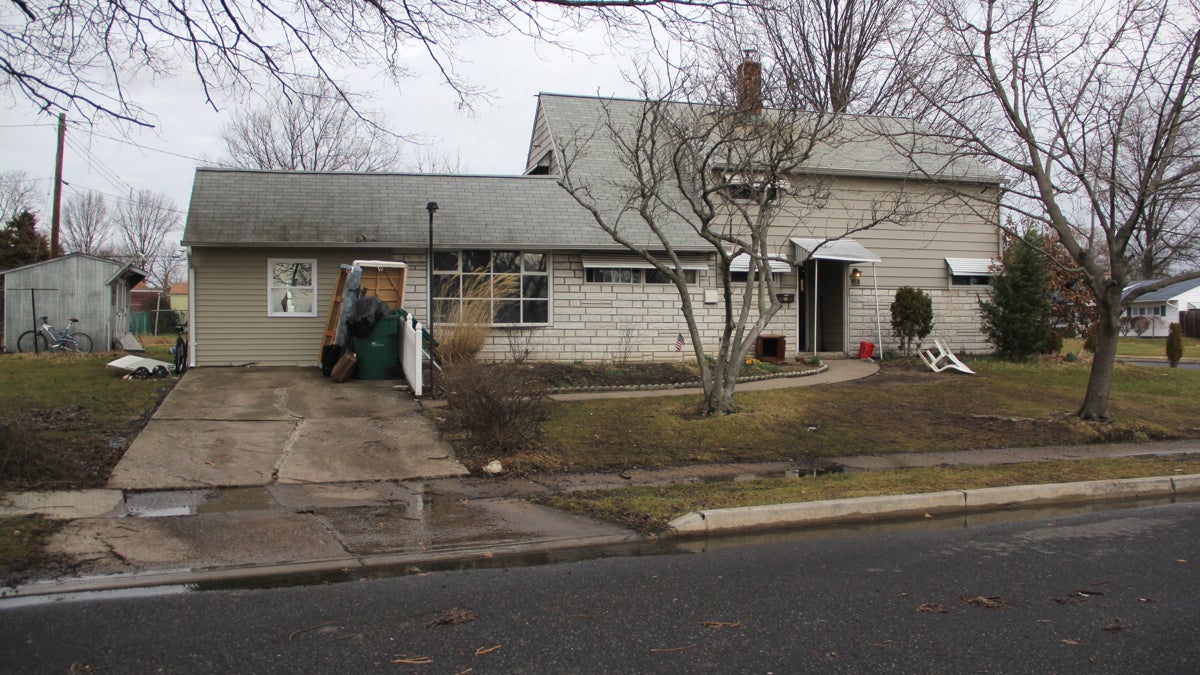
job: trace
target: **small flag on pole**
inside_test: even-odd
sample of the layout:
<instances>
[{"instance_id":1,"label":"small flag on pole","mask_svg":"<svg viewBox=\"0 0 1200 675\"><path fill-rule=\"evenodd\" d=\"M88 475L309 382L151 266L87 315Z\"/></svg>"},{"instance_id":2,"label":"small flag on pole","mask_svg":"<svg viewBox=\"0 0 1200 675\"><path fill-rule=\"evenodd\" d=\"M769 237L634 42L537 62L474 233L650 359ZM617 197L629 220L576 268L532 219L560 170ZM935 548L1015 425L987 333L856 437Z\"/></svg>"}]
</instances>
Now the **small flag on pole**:
<instances>
[{"instance_id":1,"label":"small flag on pole","mask_svg":"<svg viewBox=\"0 0 1200 675\"><path fill-rule=\"evenodd\" d=\"M676 340L675 345L675 351L679 352L681 351L685 341L682 333L679 333Z\"/></svg>"}]
</instances>

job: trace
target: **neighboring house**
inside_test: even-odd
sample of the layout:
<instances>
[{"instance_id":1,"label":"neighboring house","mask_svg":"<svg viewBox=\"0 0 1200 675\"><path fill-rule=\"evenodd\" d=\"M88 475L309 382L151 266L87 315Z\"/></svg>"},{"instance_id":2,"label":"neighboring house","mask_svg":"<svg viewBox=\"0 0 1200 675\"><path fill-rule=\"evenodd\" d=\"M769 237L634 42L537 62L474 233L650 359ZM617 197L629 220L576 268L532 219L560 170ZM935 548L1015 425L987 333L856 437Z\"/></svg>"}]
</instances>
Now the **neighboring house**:
<instances>
[{"instance_id":1,"label":"neighboring house","mask_svg":"<svg viewBox=\"0 0 1200 675\"><path fill-rule=\"evenodd\" d=\"M1170 324L1179 322L1179 312L1200 308L1200 278L1171 284L1161 289L1144 294L1127 304L1125 316L1129 318L1138 317L1148 317L1150 321L1150 330L1145 333L1146 337L1161 337L1166 335ZM1125 295L1139 287L1154 282L1154 280L1133 281L1124 291Z\"/></svg>"},{"instance_id":2,"label":"neighboring house","mask_svg":"<svg viewBox=\"0 0 1200 675\"><path fill-rule=\"evenodd\" d=\"M116 343L129 338L131 288L146 277L146 272L130 265L82 253L72 253L65 256L1 272L5 279L4 336L7 351L16 351L16 343L20 334L33 328L39 317L46 316L57 329L67 327L69 318L79 319L76 329L92 337L95 350L108 350ZM127 344L136 349L141 347L135 341Z\"/></svg>"},{"instance_id":3,"label":"neighboring house","mask_svg":"<svg viewBox=\"0 0 1200 675\"><path fill-rule=\"evenodd\" d=\"M687 333L676 288L598 228L592 217L557 182L563 142L582 127L596 127L605 111L642 103L610 99L540 94L525 176L476 176L287 172L198 168L182 244L189 248L189 278L192 294L192 353L196 365L306 365L318 362L323 331L339 266L357 259L394 260L407 263L406 309L424 320L429 316L428 246L433 245L434 335L461 294L460 274L511 275L519 281L518 296L493 299L496 319L484 356L497 359L525 349L533 359L580 361L678 359L676 337ZM881 226L818 246L848 217L841 206L803 220L778 223L776 272L781 292L791 300L765 331L781 337L786 359L805 352L856 353L860 341L896 343L890 335L890 304L898 286L916 286L934 296L934 333L965 352L989 350L979 327L978 298L988 289L989 266L1000 250L998 206L985 212L945 203L916 222ZM841 205L900 184L926 186L886 140L876 138L825 155L813 170L824 172ZM675 247L688 274L703 336L715 343L724 317L714 252L682 227ZM620 165L597 143L586 161L572 164L576 176L600 183L620 181ZM955 179L987 197L998 192L999 177L973 164L955 166Z\"/></svg>"},{"instance_id":4,"label":"neighboring house","mask_svg":"<svg viewBox=\"0 0 1200 675\"><path fill-rule=\"evenodd\" d=\"M185 283L176 283L170 285L168 292L170 301L169 305L172 310L186 314L188 307L189 284Z\"/></svg>"},{"instance_id":5,"label":"neighboring house","mask_svg":"<svg viewBox=\"0 0 1200 675\"><path fill-rule=\"evenodd\" d=\"M157 307L161 301L163 293L161 288L154 287L150 287L144 281L139 283L131 289L131 303L135 311L143 311L152 310Z\"/></svg>"}]
</instances>

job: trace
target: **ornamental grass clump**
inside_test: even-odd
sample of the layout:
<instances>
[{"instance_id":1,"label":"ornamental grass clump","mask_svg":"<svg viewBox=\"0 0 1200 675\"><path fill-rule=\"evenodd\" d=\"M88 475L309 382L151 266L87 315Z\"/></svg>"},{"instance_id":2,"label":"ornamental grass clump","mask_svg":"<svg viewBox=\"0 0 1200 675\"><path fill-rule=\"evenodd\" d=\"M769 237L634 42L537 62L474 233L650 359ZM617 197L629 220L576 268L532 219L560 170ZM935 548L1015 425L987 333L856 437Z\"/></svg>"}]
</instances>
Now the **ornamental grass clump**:
<instances>
[{"instance_id":1,"label":"ornamental grass clump","mask_svg":"<svg viewBox=\"0 0 1200 675\"><path fill-rule=\"evenodd\" d=\"M519 289L516 275L503 275L470 274L462 276L462 301L453 301L447 316L442 319L441 327L436 336L438 343L436 352L441 363L449 365L466 363L475 360L485 344L495 316L495 300L516 296Z\"/></svg>"}]
</instances>

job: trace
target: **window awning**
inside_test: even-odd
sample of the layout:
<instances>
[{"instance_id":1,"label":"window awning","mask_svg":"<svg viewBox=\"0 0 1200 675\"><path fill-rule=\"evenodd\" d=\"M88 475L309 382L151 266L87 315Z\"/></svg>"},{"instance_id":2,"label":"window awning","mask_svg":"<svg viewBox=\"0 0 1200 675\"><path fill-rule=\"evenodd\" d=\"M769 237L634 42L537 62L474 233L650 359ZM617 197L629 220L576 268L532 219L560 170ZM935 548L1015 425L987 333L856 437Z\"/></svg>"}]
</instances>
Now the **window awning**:
<instances>
[{"instance_id":1,"label":"window awning","mask_svg":"<svg viewBox=\"0 0 1200 675\"><path fill-rule=\"evenodd\" d=\"M787 274L793 271L791 263L781 256L777 257L774 256L768 259L771 272L778 274ZM751 257L744 253L739 253L730 260L730 272L749 272Z\"/></svg>"},{"instance_id":2,"label":"window awning","mask_svg":"<svg viewBox=\"0 0 1200 675\"><path fill-rule=\"evenodd\" d=\"M633 254L582 254L583 268L654 269L653 265L641 257ZM683 269L694 270L705 270L708 266L708 255L679 255L678 259ZM659 258L664 264L671 265L670 260L665 255Z\"/></svg>"},{"instance_id":3,"label":"window awning","mask_svg":"<svg viewBox=\"0 0 1200 675\"><path fill-rule=\"evenodd\" d=\"M827 240L812 238L794 238L790 240L797 248L797 259L802 260L810 258L824 260L832 260L856 263L876 263L881 262L881 258L854 240L847 238L832 240Z\"/></svg>"},{"instance_id":4,"label":"window awning","mask_svg":"<svg viewBox=\"0 0 1200 675\"><path fill-rule=\"evenodd\" d=\"M944 258L952 276L984 276L993 274L992 268L993 260L985 258Z\"/></svg>"}]
</instances>

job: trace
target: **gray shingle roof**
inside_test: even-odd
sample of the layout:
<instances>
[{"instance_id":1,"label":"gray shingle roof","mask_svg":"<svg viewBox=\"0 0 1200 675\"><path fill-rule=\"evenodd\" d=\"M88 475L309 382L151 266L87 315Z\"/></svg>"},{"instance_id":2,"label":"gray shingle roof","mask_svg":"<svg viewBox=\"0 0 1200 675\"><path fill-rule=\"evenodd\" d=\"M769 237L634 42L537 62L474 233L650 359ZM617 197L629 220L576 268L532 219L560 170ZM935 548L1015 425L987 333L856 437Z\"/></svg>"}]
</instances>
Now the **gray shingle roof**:
<instances>
[{"instance_id":1,"label":"gray shingle roof","mask_svg":"<svg viewBox=\"0 0 1200 675\"><path fill-rule=\"evenodd\" d=\"M1200 279L1192 279L1171 284L1158 290L1147 293L1138 297L1134 302L1139 302L1165 301L1192 290L1200 286ZM1130 283L1123 292L1123 296L1127 296L1130 292L1138 287L1154 282L1156 280L1143 280Z\"/></svg>"},{"instance_id":2,"label":"gray shingle roof","mask_svg":"<svg viewBox=\"0 0 1200 675\"><path fill-rule=\"evenodd\" d=\"M427 202L434 201L441 207L435 216L434 244L440 247L513 247L571 250L622 249L597 226L590 213L571 198L553 176L463 176L389 173L379 174L274 171L200 168L196 173L183 239L184 245L339 246L386 246L424 248L428 234ZM813 172L911 176L913 165L878 130L887 130L893 139L923 147L934 147L926 136L905 131L906 121L846 116L841 128L849 141L823 146L812 161ZM629 212L621 185L629 176L613 147L598 136L576 168L578 176L594 189L595 204L633 240L652 249L661 247L635 215ZM636 120L644 104L638 101L541 94L539 103L557 145L580 131L594 130L610 114ZM976 162L947 163L940 151L926 154L929 173L995 183L997 177ZM670 238L680 250L704 250L706 245L680 217L663 218Z\"/></svg>"},{"instance_id":3,"label":"gray shingle roof","mask_svg":"<svg viewBox=\"0 0 1200 675\"><path fill-rule=\"evenodd\" d=\"M993 183L1001 181L998 174L976 160L958 156L950 146L937 140L932 133L908 119L843 114L838 117L806 163L807 172L822 174L857 175L906 178L918 178L925 175L945 180ZM598 124L611 120L615 126L631 125L643 115L646 101L541 93L539 101L558 146L581 133L586 134L596 129ZM696 104L675 102L667 104L682 114L700 114L709 108ZM767 109L764 114L767 120L780 117L779 113ZM609 175L616 166L610 162L600 169ZM804 114L789 119L803 122Z\"/></svg>"},{"instance_id":4,"label":"gray shingle roof","mask_svg":"<svg viewBox=\"0 0 1200 675\"><path fill-rule=\"evenodd\" d=\"M554 249L619 248L610 238L597 228L589 213L578 206L557 184L553 176L468 176L264 171L199 168L196 174L183 240L184 245L379 245L424 248L428 235L427 202L438 202L439 208L435 215L434 240L437 246L518 246Z\"/></svg>"}]
</instances>

